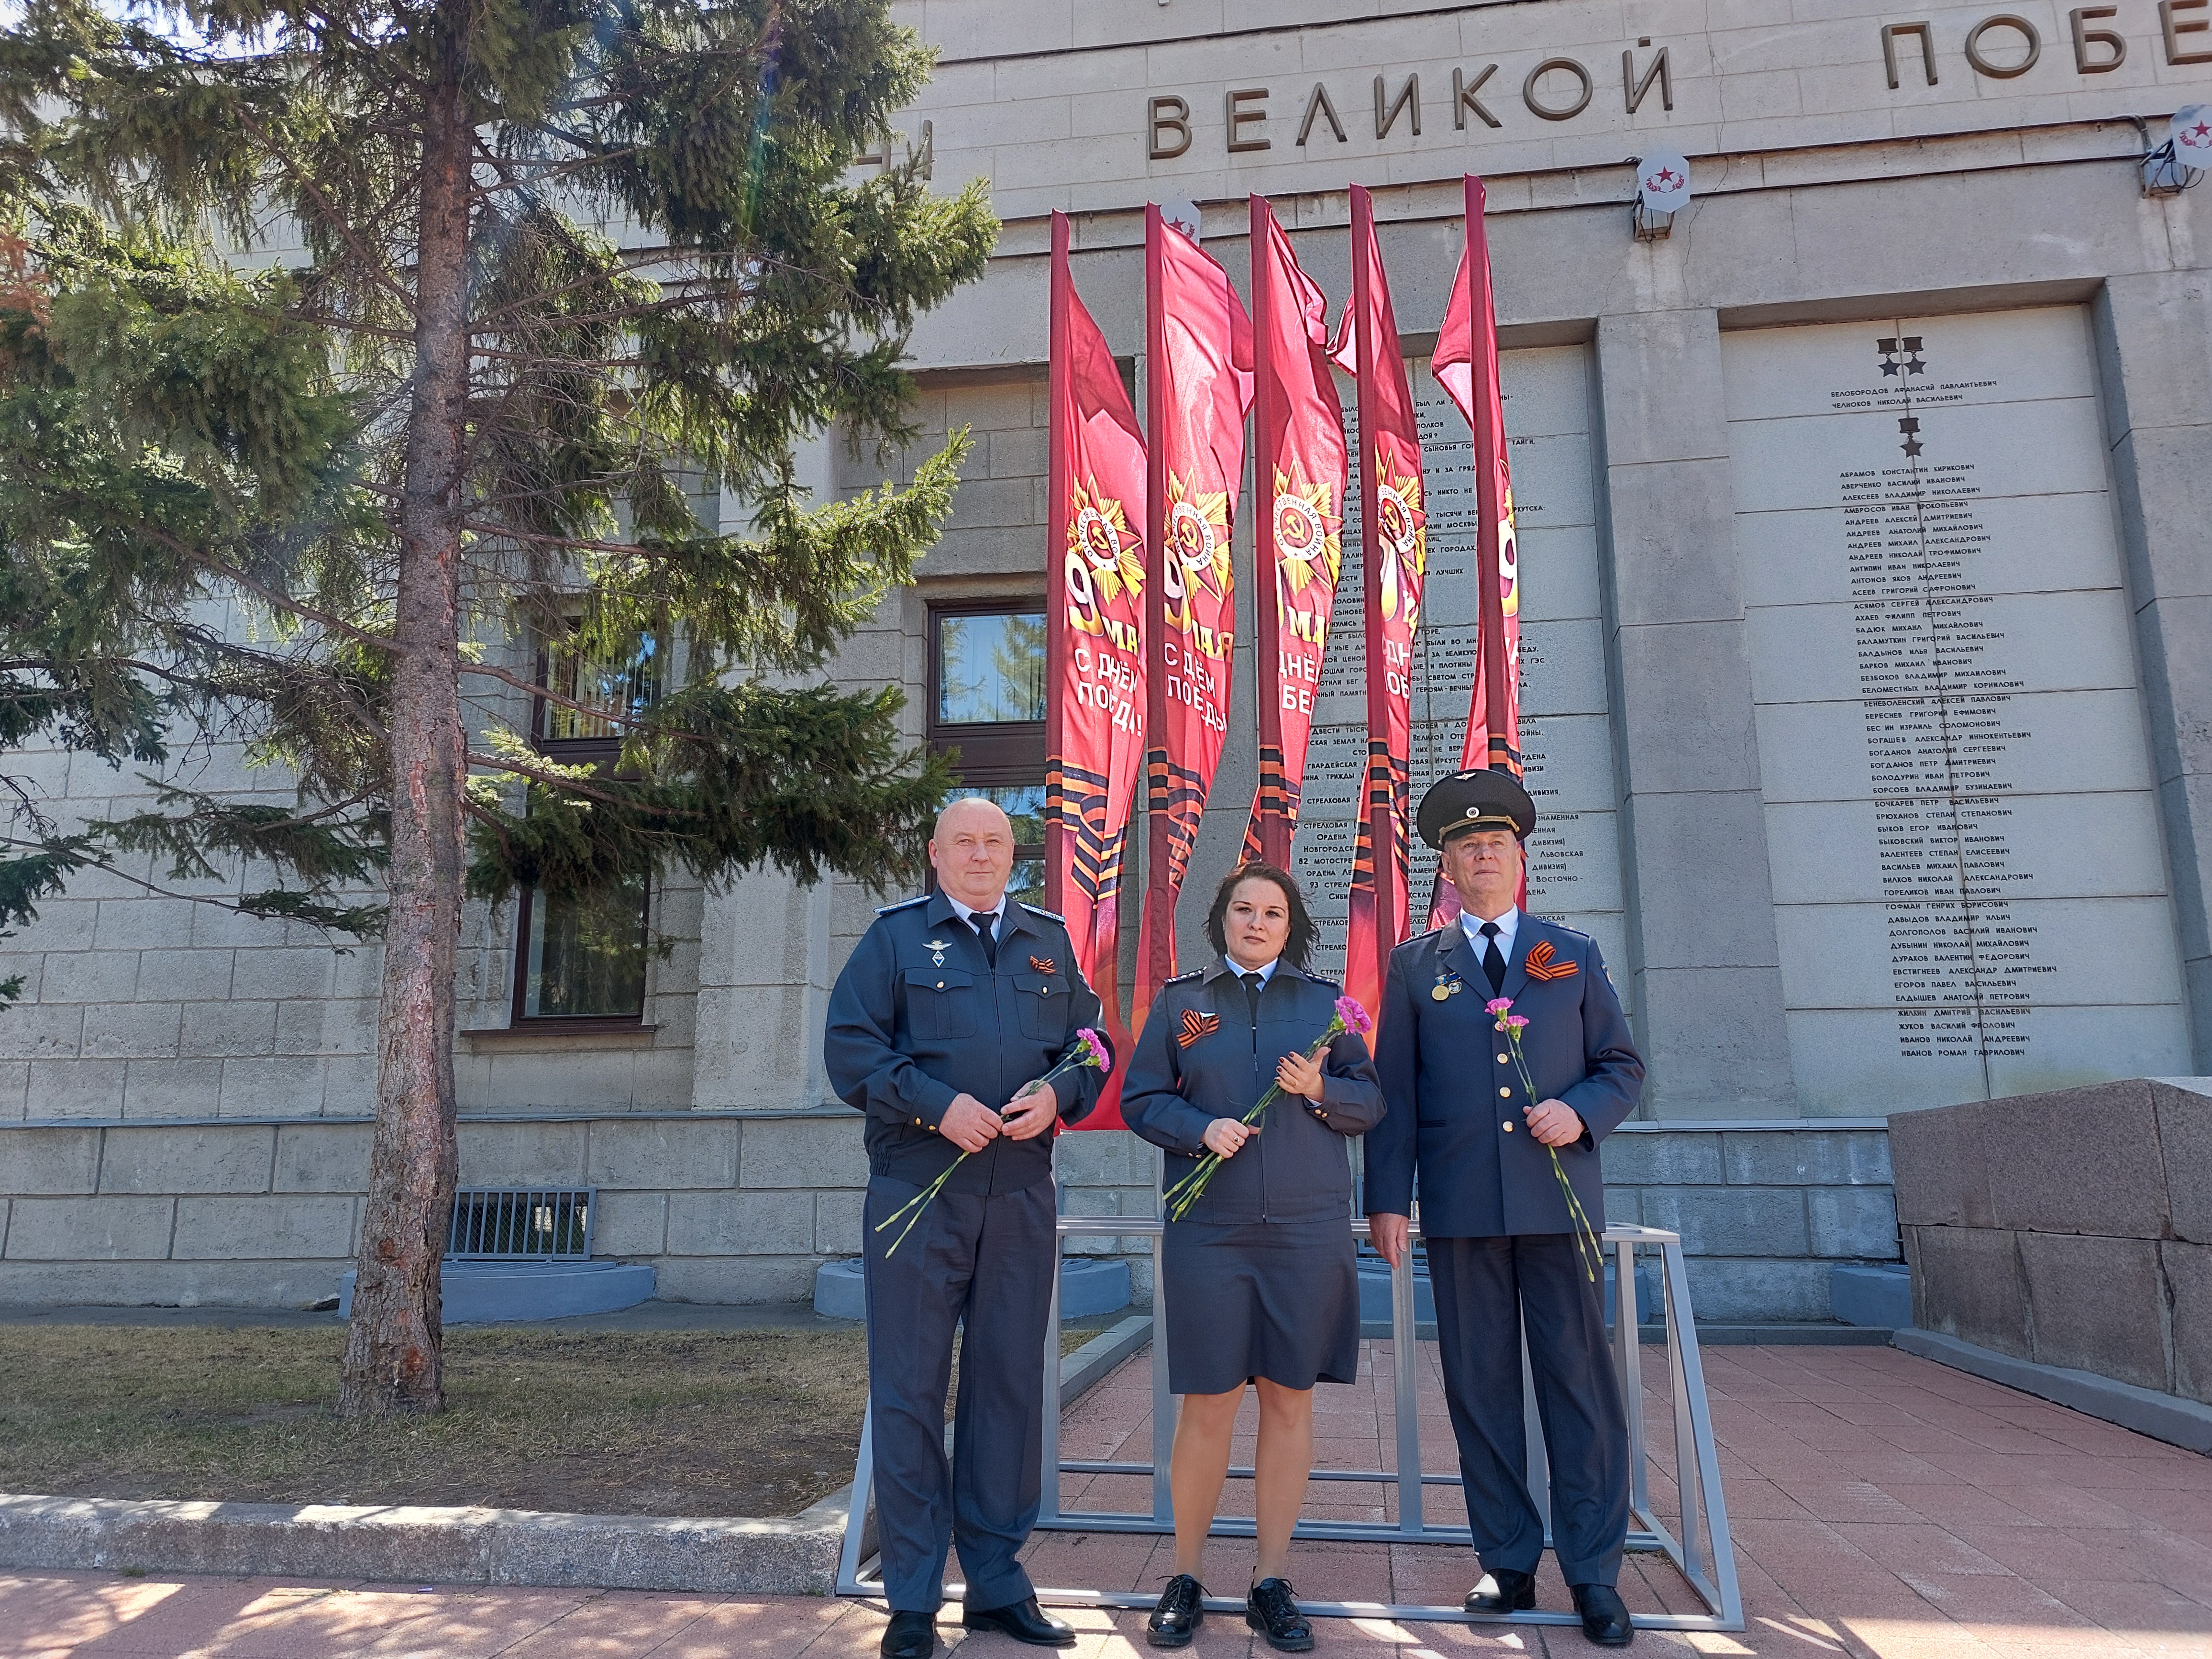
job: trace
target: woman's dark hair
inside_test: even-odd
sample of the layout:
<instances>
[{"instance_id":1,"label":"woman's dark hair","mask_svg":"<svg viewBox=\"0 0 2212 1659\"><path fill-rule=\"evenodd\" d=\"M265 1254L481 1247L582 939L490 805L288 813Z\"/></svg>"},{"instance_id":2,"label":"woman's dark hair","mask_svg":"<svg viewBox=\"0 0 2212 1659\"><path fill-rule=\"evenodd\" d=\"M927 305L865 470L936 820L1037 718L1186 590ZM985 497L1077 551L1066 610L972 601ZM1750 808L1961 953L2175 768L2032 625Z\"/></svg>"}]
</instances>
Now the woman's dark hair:
<instances>
[{"instance_id":1,"label":"woman's dark hair","mask_svg":"<svg viewBox=\"0 0 2212 1659\"><path fill-rule=\"evenodd\" d=\"M1282 891L1289 915L1288 934L1281 957L1303 971L1307 966L1307 957L1316 933L1313 922L1296 879L1281 868L1255 860L1239 866L1223 879L1212 901L1206 923L1206 937L1215 951L1226 956L1225 917L1236 890L1243 882L1257 879L1272 883Z\"/></svg>"}]
</instances>

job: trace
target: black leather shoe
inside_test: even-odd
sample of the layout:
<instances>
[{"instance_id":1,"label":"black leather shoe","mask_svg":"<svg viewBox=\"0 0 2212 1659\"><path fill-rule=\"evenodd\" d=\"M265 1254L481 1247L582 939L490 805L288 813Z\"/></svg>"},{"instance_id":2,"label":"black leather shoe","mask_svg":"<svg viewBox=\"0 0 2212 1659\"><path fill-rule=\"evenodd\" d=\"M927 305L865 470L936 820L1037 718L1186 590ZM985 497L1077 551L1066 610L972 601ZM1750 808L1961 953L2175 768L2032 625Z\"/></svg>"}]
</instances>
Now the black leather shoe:
<instances>
[{"instance_id":1,"label":"black leather shoe","mask_svg":"<svg viewBox=\"0 0 2212 1659\"><path fill-rule=\"evenodd\" d=\"M935 1622L933 1614L915 1611L893 1611L880 1644L881 1659L930 1659L935 1646Z\"/></svg>"},{"instance_id":2,"label":"black leather shoe","mask_svg":"<svg viewBox=\"0 0 2212 1659\"><path fill-rule=\"evenodd\" d=\"M1575 1608L1581 1618L1583 1634L1595 1644L1610 1647L1627 1646L1632 1639L1633 1628L1628 1612L1613 1587L1597 1583L1571 1586Z\"/></svg>"},{"instance_id":3,"label":"black leather shoe","mask_svg":"<svg viewBox=\"0 0 2212 1659\"><path fill-rule=\"evenodd\" d=\"M963 1608L963 1625L968 1631L996 1630L1027 1644L1052 1647L1074 1646L1078 1638L1072 1626L1044 1614L1033 1595L1018 1602L994 1609Z\"/></svg>"},{"instance_id":4,"label":"black leather shoe","mask_svg":"<svg viewBox=\"0 0 2212 1659\"><path fill-rule=\"evenodd\" d=\"M1162 1649L1176 1649L1188 1645L1204 1620L1204 1588L1193 1575L1178 1573L1170 1579L1146 1623L1148 1645Z\"/></svg>"},{"instance_id":5,"label":"black leather shoe","mask_svg":"<svg viewBox=\"0 0 2212 1659\"><path fill-rule=\"evenodd\" d=\"M1292 1586L1285 1579L1269 1577L1253 1585L1249 1594L1245 1620L1249 1627L1262 1633L1271 1647L1285 1652L1305 1652L1313 1650L1315 1640L1311 1626L1294 1604Z\"/></svg>"},{"instance_id":6,"label":"black leather shoe","mask_svg":"<svg viewBox=\"0 0 2212 1659\"><path fill-rule=\"evenodd\" d=\"M1500 1569L1486 1573L1463 1600L1463 1609L1470 1613L1500 1614L1534 1608L1534 1575L1510 1569Z\"/></svg>"}]
</instances>

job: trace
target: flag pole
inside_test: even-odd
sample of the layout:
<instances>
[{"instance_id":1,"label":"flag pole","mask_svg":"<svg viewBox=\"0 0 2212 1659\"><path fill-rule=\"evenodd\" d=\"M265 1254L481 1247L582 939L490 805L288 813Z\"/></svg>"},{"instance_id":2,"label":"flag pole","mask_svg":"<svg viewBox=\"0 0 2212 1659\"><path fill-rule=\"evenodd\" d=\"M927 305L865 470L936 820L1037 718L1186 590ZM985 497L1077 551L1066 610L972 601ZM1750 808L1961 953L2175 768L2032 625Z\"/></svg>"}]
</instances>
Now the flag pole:
<instances>
[{"instance_id":1,"label":"flag pole","mask_svg":"<svg viewBox=\"0 0 2212 1659\"><path fill-rule=\"evenodd\" d=\"M1276 294L1272 212L1265 198L1255 193L1249 198L1250 274L1254 334L1253 501L1255 510L1254 594L1256 622L1255 698L1257 708L1259 857L1269 863L1287 869L1291 853L1281 708L1282 679L1279 592L1273 502L1273 443L1277 418L1273 359Z\"/></svg>"},{"instance_id":2,"label":"flag pole","mask_svg":"<svg viewBox=\"0 0 2212 1659\"><path fill-rule=\"evenodd\" d=\"M1143 901L1146 915L1137 969L1137 996L1132 1012L1132 1029L1140 1026L1158 989L1175 972L1173 929L1150 914L1153 906L1171 902L1172 887L1166 742L1169 719L1165 599L1168 520L1165 337L1162 270L1164 222L1157 204L1146 206L1145 221L1146 526L1146 881Z\"/></svg>"},{"instance_id":3,"label":"flag pole","mask_svg":"<svg viewBox=\"0 0 2212 1659\"><path fill-rule=\"evenodd\" d=\"M1064 817L1065 682L1068 648L1065 562L1068 556L1069 461L1062 412L1071 366L1068 361L1069 222L1065 214L1055 210L1051 216L1051 262L1048 348L1048 520L1045 563L1047 576L1047 809L1045 828L1045 908L1057 914L1066 914L1069 839Z\"/></svg>"},{"instance_id":4,"label":"flag pole","mask_svg":"<svg viewBox=\"0 0 2212 1659\"><path fill-rule=\"evenodd\" d=\"M1468 284L1468 315L1478 344L1479 367L1486 367L1487 374L1476 377L1472 420L1478 506L1477 574L1479 590L1478 638L1484 690L1487 751L1480 764L1518 775L1520 769L1508 732L1510 708L1500 562L1503 503L1494 458L1503 453L1504 437L1485 386L1496 375L1494 315L1485 222L1486 191L1480 177L1464 177L1466 249L1462 264L1462 280Z\"/></svg>"},{"instance_id":5,"label":"flag pole","mask_svg":"<svg viewBox=\"0 0 2212 1659\"><path fill-rule=\"evenodd\" d=\"M1352 188L1357 420L1362 532L1361 546L1368 751L1363 792L1367 826L1373 911L1371 985L1380 988L1387 976L1397 877L1393 785L1389 763L1389 670L1382 602L1383 555L1375 434L1379 389L1373 311L1374 228L1370 192L1356 184ZM1347 962L1347 983L1353 975Z\"/></svg>"}]
</instances>

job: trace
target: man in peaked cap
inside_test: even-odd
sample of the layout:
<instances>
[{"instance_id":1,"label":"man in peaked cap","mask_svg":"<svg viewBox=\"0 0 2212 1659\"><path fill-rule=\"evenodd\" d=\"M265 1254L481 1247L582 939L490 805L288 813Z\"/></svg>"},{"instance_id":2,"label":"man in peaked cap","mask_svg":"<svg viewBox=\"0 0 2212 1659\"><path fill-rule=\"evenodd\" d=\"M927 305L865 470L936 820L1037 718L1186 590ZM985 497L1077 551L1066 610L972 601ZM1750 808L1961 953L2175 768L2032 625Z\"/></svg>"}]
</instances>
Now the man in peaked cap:
<instances>
[{"instance_id":1,"label":"man in peaked cap","mask_svg":"<svg viewBox=\"0 0 2212 1659\"><path fill-rule=\"evenodd\" d=\"M1524 1325L1550 1470L1553 1547L1588 1638L1603 1646L1627 1644L1633 1629L1615 1589L1629 1521L1630 1463L1626 1420L1607 1336L1601 1261L1594 1267L1552 1162L1556 1154L1592 1230L1604 1229L1599 1142L1635 1108L1644 1069L1595 942L1584 934L1518 911L1526 838L1536 824L1534 802L1510 774L1475 769L1443 777L1423 798L1417 821L1463 907L1457 921L1401 944L1391 956L1375 1054L1388 1110L1365 1139L1365 1206L1376 1245L1395 1267L1406 1256L1416 1188L1438 1317L1440 1354L1481 1578L1465 1601L1468 1612L1498 1614L1532 1608L1545 1526L1528 1491L1521 1342ZM1528 1023L1521 1032L1534 1097L1487 1004L1504 997Z\"/></svg>"},{"instance_id":2,"label":"man in peaked cap","mask_svg":"<svg viewBox=\"0 0 2212 1659\"><path fill-rule=\"evenodd\" d=\"M823 1048L828 1077L841 1097L864 1114L870 1173L863 1223L874 1478L884 1592L893 1613L880 1645L884 1659L929 1659L950 1545L957 1545L966 1582L963 1624L1043 1647L1073 1644L1073 1630L1042 1612L1018 1555L1041 1509L1044 1342L1058 1255L1052 1151L1054 1123L1078 1121L1095 1105L1104 1078L1091 1066L1071 1066L1032 1091L1068 1052L1079 1030L1100 1024L1100 1004L1081 974L1063 921L1006 894L1015 844L1007 816L988 799L970 796L945 808L928 847L938 890L880 910L838 978L830 1002ZM943 1425L956 1324L963 1328L952 1464L944 1456ZM906 1206L949 1170L944 1187L907 1231Z\"/></svg>"}]
</instances>

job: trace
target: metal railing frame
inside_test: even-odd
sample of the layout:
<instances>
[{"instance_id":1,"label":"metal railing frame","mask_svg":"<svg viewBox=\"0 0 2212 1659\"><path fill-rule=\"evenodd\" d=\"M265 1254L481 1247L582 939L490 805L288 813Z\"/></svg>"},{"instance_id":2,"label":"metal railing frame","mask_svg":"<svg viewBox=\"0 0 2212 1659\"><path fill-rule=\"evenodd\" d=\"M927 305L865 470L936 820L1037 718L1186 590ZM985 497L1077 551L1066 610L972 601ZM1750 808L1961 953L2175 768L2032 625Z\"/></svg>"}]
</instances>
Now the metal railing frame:
<instances>
[{"instance_id":1,"label":"metal railing frame","mask_svg":"<svg viewBox=\"0 0 2212 1659\"><path fill-rule=\"evenodd\" d=\"M1631 1551L1665 1553L1704 1604L1704 1613L1637 1613L1634 1623L1645 1630L1734 1632L1746 1626L1680 1236L1663 1230L1619 1224L1605 1230L1604 1243L1615 1257L1613 1352L1627 1419L1631 1455ZM1164 1326L1159 1318L1164 1224L1158 1219L1062 1216L1059 1237L1151 1237L1154 1259L1152 1463L1060 1457L1060 1315L1056 1273L1045 1348L1044 1468L1065 1474L1148 1475L1152 1482L1150 1512L1062 1509L1058 1478L1045 1480L1038 1528L1162 1534L1174 1530L1169 1469L1176 1418L1176 1397L1168 1389ZM1392 1275L1392 1328L1397 1449L1395 1470L1313 1470L1314 1480L1394 1485L1400 1510L1396 1522L1300 1520L1294 1538L1330 1540L1469 1545L1468 1528L1428 1522L1423 1510L1424 1487L1458 1485L1459 1476L1423 1471L1417 1401L1415 1282L1410 1253ZM1662 1291L1680 1515L1680 1536L1659 1520L1650 1503L1635 1273L1636 1250L1655 1248L1662 1253ZM1501 1615L1472 1614L1457 1607L1301 1601L1300 1609L1313 1616L1461 1623L1571 1626L1580 1622L1573 1612L1541 1610ZM842 1596L880 1595L881 1579L866 1575L863 1536L872 1489L872 1409L864 1419L836 1589ZM1529 1484L1550 1547L1548 1467L1523 1347ZM1039 1588L1036 1597L1045 1606L1149 1609L1157 1598L1139 1592ZM1216 1516L1210 1536L1251 1536L1251 1518ZM1243 1601L1208 1597L1207 1611L1240 1613ZM1231 1478L1252 1478L1250 1467L1231 1468ZM1355 1237L1368 1237L1366 1222L1354 1220ZM947 1596L957 1600L963 1586L947 1584Z\"/></svg>"}]
</instances>

